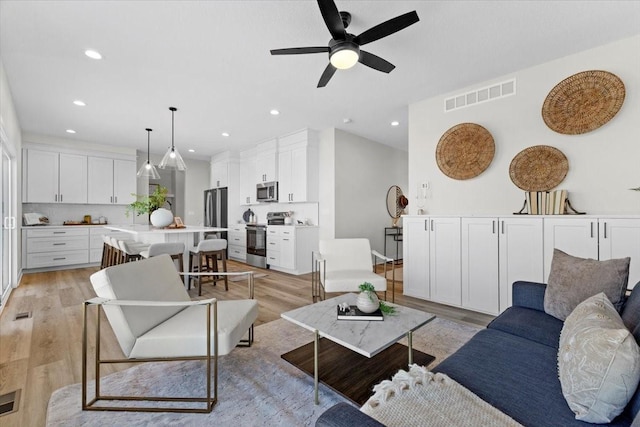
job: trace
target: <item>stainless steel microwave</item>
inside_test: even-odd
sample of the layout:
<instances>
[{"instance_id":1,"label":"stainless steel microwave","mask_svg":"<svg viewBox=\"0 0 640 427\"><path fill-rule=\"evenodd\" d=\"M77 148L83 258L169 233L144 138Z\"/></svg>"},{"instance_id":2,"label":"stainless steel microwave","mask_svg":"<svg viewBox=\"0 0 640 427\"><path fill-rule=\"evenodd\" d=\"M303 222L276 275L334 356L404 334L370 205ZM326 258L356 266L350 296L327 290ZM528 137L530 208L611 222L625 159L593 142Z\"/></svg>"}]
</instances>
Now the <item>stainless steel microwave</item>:
<instances>
[{"instance_id":1,"label":"stainless steel microwave","mask_svg":"<svg viewBox=\"0 0 640 427\"><path fill-rule=\"evenodd\" d=\"M278 202L278 182L274 181L270 182L261 183L257 184L256 197L257 202Z\"/></svg>"}]
</instances>

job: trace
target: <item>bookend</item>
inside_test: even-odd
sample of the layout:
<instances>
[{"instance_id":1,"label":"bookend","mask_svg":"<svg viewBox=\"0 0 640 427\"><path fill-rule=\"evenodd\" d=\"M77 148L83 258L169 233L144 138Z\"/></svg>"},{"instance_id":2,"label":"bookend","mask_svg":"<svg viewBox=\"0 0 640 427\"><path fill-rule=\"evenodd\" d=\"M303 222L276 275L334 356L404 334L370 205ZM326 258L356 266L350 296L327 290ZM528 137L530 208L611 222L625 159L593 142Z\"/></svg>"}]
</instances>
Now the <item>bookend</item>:
<instances>
[{"instance_id":1,"label":"bookend","mask_svg":"<svg viewBox=\"0 0 640 427\"><path fill-rule=\"evenodd\" d=\"M583 215L587 213L585 212L580 212L573 208L568 198L565 202L565 206L564 210L565 214L579 215Z\"/></svg>"},{"instance_id":2,"label":"bookend","mask_svg":"<svg viewBox=\"0 0 640 427\"><path fill-rule=\"evenodd\" d=\"M522 208L517 212L512 213L515 215L528 215L527 208L527 201L525 197L525 199Z\"/></svg>"}]
</instances>

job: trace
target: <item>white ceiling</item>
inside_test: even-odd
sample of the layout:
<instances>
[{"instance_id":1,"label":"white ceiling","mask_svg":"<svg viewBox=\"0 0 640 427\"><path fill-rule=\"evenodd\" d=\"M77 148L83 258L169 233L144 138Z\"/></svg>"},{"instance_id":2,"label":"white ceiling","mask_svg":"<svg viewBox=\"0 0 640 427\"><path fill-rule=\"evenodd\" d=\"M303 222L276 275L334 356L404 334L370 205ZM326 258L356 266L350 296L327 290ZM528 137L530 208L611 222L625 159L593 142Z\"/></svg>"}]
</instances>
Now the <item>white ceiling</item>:
<instances>
[{"instance_id":1,"label":"white ceiling","mask_svg":"<svg viewBox=\"0 0 640 427\"><path fill-rule=\"evenodd\" d=\"M409 28L366 46L366 50L394 63L397 68L387 75L359 64L349 70L337 72L326 88L316 89L317 82L328 61L327 54L271 56L268 50L277 48L326 45L330 37L315 1L26 1L0 0L0 57L4 63L21 127L25 132L94 143L131 147L146 151L146 127L153 128L151 152L162 153L170 143L171 106L176 106L175 142L184 157L209 156L222 151L247 148L263 140L304 128L322 129L334 127L401 149L407 149L407 104L477 83L560 57L640 33L640 1L358 1L337 0L338 9L353 14L349 32L357 34L385 20L416 9L421 21ZM82 52L94 48L105 57L99 61L88 59ZM75 98L87 102L86 108L72 105ZM276 118L268 113L273 107L282 111ZM64 132L68 128L78 131L74 136ZM399 120L400 126L390 127L392 120Z\"/></svg>"}]
</instances>

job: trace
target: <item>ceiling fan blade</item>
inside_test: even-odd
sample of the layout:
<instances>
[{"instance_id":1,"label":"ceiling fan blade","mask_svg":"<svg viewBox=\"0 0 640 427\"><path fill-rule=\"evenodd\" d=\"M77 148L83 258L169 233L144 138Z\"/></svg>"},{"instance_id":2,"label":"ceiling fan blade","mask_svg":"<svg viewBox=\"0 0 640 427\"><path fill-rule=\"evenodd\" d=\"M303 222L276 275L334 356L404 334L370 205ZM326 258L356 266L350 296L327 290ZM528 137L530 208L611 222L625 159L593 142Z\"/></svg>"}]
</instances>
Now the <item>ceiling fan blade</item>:
<instances>
[{"instance_id":1,"label":"ceiling fan blade","mask_svg":"<svg viewBox=\"0 0 640 427\"><path fill-rule=\"evenodd\" d=\"M340 14L333 0L318 0L318 4L323 18L328 29L333 39L338 40L344 40L346 33L344 25Z\"/></svg>"},{"instance_id":2,"label":"ceiling fan blade","mask_svg":"<svg viewBox=\"0 0 640 427\"><path fill-rule=\"evenodd\" d=\"M330 62L327 67L325 69L319 81L317 86L318 88L323 87L325 87L336 71L337 69Z\"/></svg>"},{"instance_id":3,"label":"ceiling fan blade","mask_svg":"<svg viewBox=\"0 0 640 427\"><path fill-rule=\"evenodd\" d=\"M270 50L272 55L281 55L302 54L306 54L328 52L330 48L326 47L300 47L298 48L294 48L274 49Z\"/></svg>"},{"instance_id":4,"label":"ceiling fan blade","mask_svg":"<svg viewBox=\"0 0 640 427\"><path fill-rule=\"evenodd\" d=\"M419 21L419 18L416 11L414 11L398 16L375 26L355 37L354 42L360 45L364 45L390 35L403 29Z\"/></svg>"},{"instance_id":5,"label":"ceiling fan blade","mask_svg":"<svg viewBox=\"0 0 640 427\"><path fill-rule=\"evenodd\" d=\"M365 51L360 50L360 55L359 62L369 67L377 70L382 72L389 73L396 67L389 62L375 55Z\"/></svg>"}]
</instances>

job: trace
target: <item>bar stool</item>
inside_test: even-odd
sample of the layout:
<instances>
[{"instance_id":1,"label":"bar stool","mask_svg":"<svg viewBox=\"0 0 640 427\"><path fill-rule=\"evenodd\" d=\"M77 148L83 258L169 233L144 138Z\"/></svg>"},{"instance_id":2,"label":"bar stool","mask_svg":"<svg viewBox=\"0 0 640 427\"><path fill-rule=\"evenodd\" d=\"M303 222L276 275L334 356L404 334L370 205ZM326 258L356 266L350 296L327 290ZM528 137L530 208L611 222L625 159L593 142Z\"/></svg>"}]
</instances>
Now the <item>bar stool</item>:
<instances>
[{"instance_id":1,"label":"bar stool","mask_svg":"<svg viewBox=\"0 0 640 427\"><path fill-rule=\"evenodd\" d=\"M148 258L164 254L170 255L173 260L178 260L179 266L178 272L184 272L184 265L183 254L185 250L185 246L184 243L178 242L171 242L169 243L154 243L149 246L147 250L143 250L138 254L143 258Z\"/></svg>"},{"instance_id":2,"label":"bar stool","mask_svg":"<svg viewBox=\"0 0 640 427\"><path fill-rule=\"evenodd\" d=\"M110 241L111 249L111 258L110 265L117 265L122 264L124 259L122 250L120 248L118 241L115 237L108 237Z\"/></svg>"},{"instance_id":3,"label":"bar stool","mask_svg":"<svg viewBox=\"0 0 640 427\"><path fill-rule=\"evenodd\" d=\"M122 251L123 262L127 262L139 260L143 257L140 254L141 252L149 249L150 245L139 242L128 240L118 240L119 249Z\"/></svg>"},{"instance_id":4,"label":"bar stool","mask_svg":"<svg viewBox=\"0 0 640 427\"><path fill-rule=\"evenodd\" d=\"M191 248L190 253L190 272L218 272L218 258L222 259L222 272L227 272L226 259L227 240L223 239L205 239L200 241L197 247ZM214 276L213 281L214 287L217 281L224 280L226 292L228 289L228 279L225 274L224 276ZM199 288L199 297L202 293L201 280L201 276L196 276L195 279ZM191 282L189 279L189 290ZM202 263L204 257L205 264Z\"/></svg>"},{"instance_id":5,"label":"bar stool","mask_svg":"<svg viewBox=\"0 0 640 427\"><path fill-rule=\"evenodd\" d=\"M100 268L103 269L112 265L113 249L111 242L110 237L106 235L102 235L103 241L103 250L102 255L101 264Z\"/></svg>"}]
</instances>

